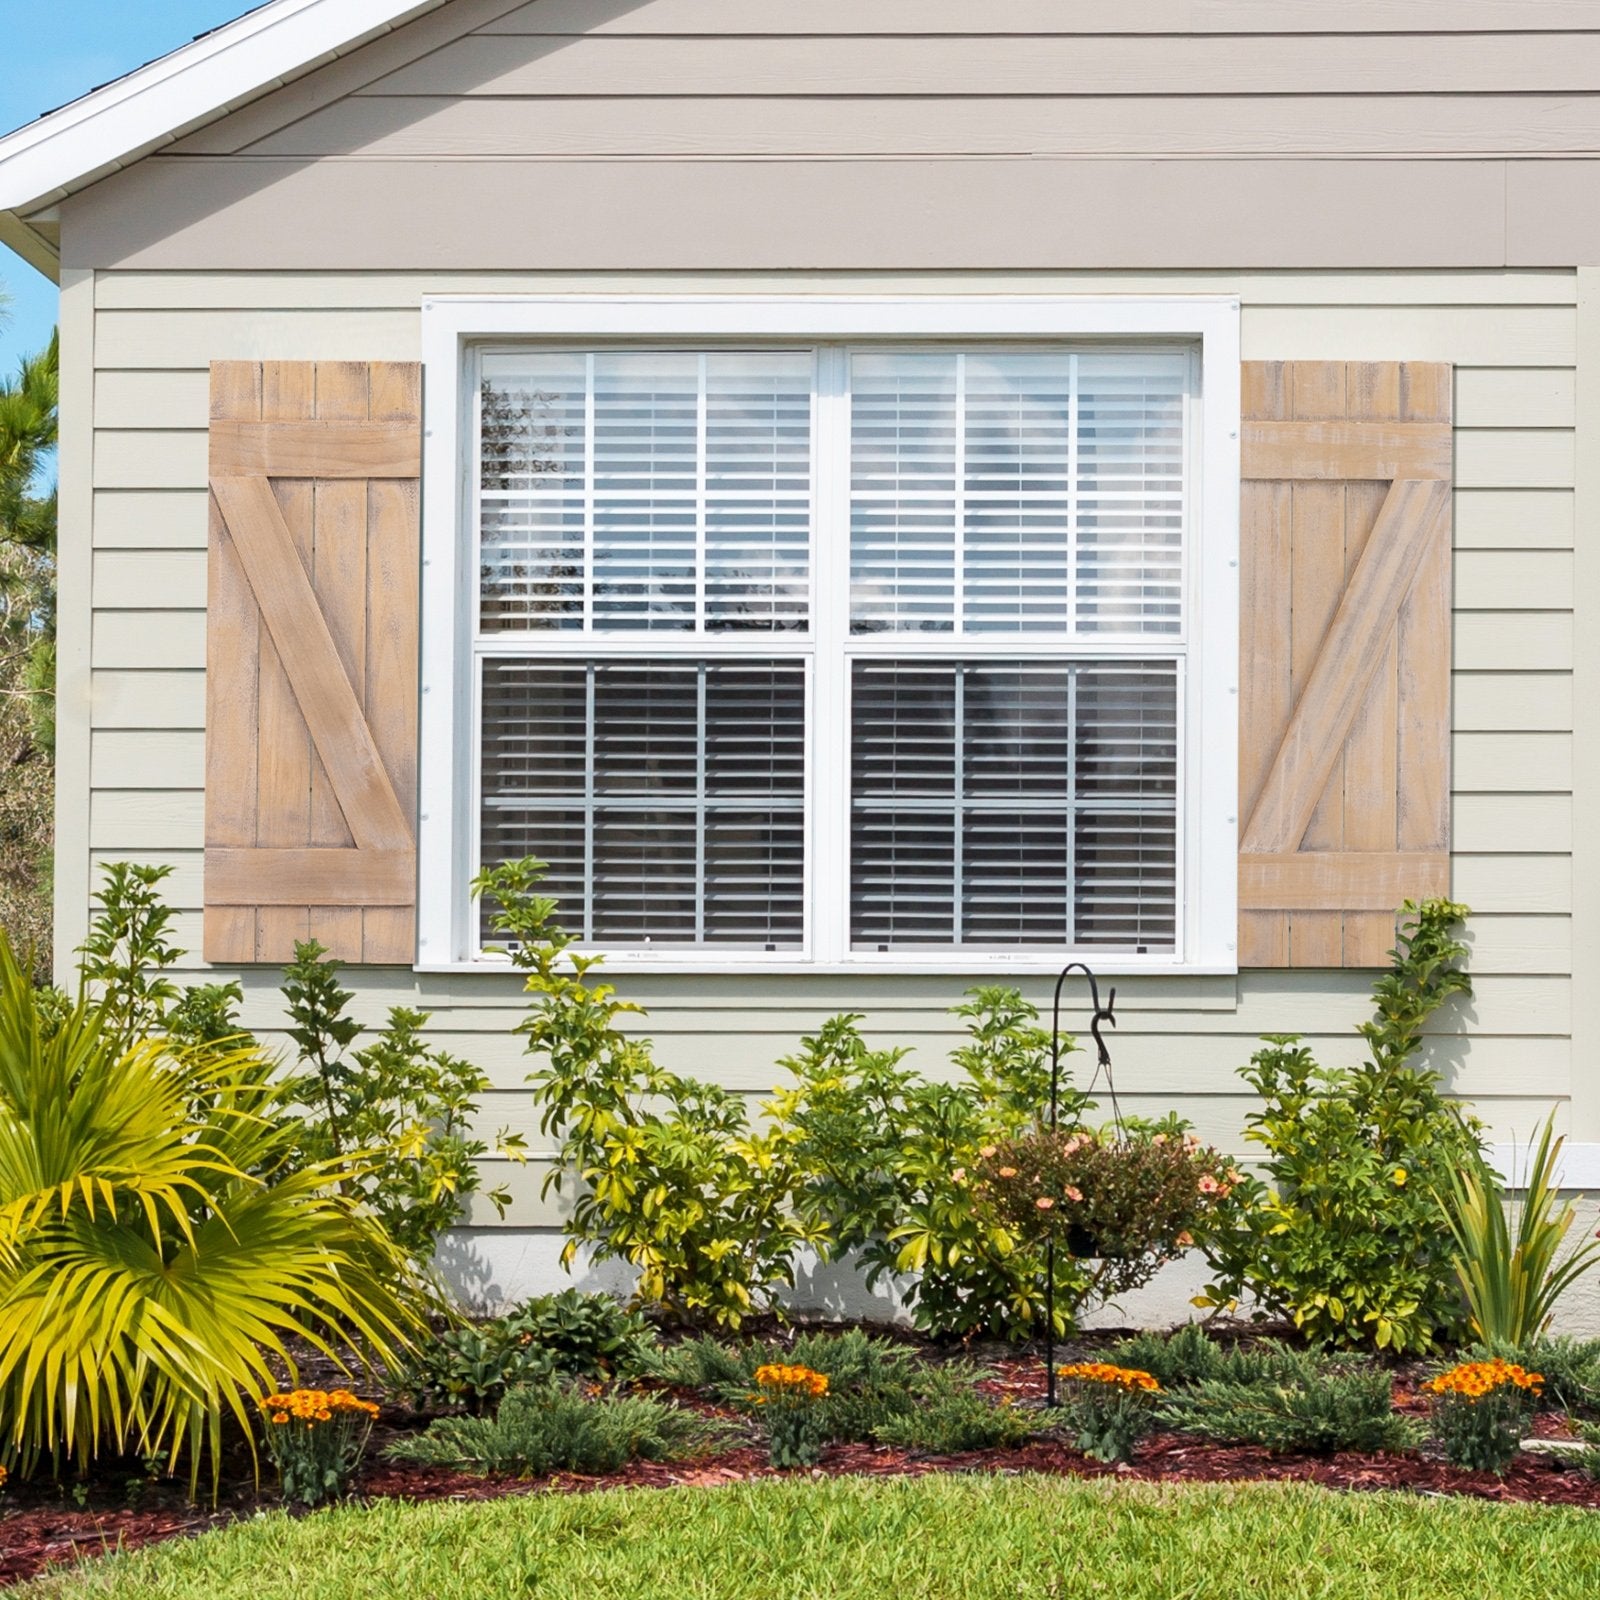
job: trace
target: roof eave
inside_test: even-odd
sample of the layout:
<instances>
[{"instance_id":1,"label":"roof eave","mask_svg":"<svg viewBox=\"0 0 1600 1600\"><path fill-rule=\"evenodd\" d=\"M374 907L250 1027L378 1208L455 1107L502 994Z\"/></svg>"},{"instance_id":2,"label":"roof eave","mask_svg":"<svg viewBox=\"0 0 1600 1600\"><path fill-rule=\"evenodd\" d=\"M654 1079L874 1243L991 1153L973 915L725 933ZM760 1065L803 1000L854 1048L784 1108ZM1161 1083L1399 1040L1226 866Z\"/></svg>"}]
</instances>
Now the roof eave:
<instances>
[{"instance_id":1,"label":"roof eave","mask_svg":"<svg viewBox=\"0 0 1600 1600\"><path fill-rule=\"evenodd\" d=\"M256 10L0 139L0 239L53 277L57 255L27 219L36 212L291 81L444 4L447 0L274 0ZM39 252L53 265L40 265Z\"/></svg>"}]
</instances>

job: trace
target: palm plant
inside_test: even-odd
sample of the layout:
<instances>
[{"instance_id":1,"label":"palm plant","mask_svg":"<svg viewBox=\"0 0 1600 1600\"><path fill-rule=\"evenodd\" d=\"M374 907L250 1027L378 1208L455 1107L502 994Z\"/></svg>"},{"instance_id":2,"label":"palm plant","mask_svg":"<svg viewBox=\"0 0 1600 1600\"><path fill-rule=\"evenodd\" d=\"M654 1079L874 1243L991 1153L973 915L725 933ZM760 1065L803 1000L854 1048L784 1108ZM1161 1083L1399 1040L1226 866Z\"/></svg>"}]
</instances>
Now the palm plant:
<instances>
[{"instance_id":1,"label":"palm plant","mask_svg":"<svg viewBox=\"0 0 1600 1600\"><path fill-rule=\"evenodd\" d=\"M225 1421L231 1416L249 1438L258 1415L254 1397L276 1386L274 1358L299 1382L287 1340L301 1339L330 1355L389 1362L407 1347L417 1324L404 1257L337 1184L332 1164L296 1170L291 1163L296 1133L270 1060L255 1049L185 1050L160 1037L126 1043L98 1005L85 1001L49 1012L0 933L0 1452L26 1472L44 1455L59 1464L132 1449L175 1463L187 1453L192 1487L208 1453L215 1483Z\"/></svg>"},{"instance_id":2,"label":"palm plant","mask_svg":"<svg viewBox=\"0 0 1600 1600\"><path fill-rule=\"evenodd\" d=\"M1544 1332L1549 1325L1555 1303L1571 1284L1600 1261L1600 1240L1585 1240L1562 1258L1559 1252L1577 1214L1570 1202L1561 1207L1557 1171L1564 1138L1554 1135L1553 1115L1544 1123L1524 1180L1522 1199L1516 1203L1514 1232L1501 1182L1481 1158L1464 1170L1450 1173L1449 1193L1440 1197L1455 1243L1454 1266L1467 1301L1472 1330L1483 1343L1521 1348Z\"/></svg>"}]
</instances>

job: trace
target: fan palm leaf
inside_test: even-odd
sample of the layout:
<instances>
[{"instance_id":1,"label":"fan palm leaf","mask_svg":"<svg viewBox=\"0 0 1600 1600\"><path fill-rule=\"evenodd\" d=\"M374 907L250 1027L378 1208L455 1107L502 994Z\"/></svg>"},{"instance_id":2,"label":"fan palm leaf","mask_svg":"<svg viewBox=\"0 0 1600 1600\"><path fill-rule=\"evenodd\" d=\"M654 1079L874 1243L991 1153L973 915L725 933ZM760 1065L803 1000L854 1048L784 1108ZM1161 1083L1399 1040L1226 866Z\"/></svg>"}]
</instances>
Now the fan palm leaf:
<instances>
[{"instance_id":1,"label":"fan palm leaf","mask_svg":"<svg viewBox=\"0 0 1600 1600\"><path fill-rule=\"evenodd\" d=\"M81 1003L51 1027L43 1023L31 985L0 934L0 1451L27 1470L43 1455L86 1461L105 1449L189 1459L192 1482L208 1454L215 1474L228 1417L251 1435L259 1393L275 1384L274 1360L298 1382L290 1340L383 1363L395 1359L418 1327L416 1287L403 1256L342 1187L349 1163L296 1168L291 1161L295 1129L271 1061L254 1048L184 1052L159 1039L125 1045L93 1004Z\"/></svg>"}]
</instances>

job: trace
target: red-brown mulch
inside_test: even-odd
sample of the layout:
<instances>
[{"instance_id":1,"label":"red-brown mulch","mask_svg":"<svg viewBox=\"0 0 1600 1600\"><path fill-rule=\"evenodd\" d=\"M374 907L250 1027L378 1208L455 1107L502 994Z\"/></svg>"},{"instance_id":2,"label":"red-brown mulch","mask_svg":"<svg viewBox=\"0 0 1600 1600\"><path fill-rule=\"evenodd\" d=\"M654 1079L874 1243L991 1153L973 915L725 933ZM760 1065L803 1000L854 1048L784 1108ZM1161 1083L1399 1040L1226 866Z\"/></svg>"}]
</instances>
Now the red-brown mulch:
<instances>
[{"instance_id":1,"label":"red-brown mulch","mask_svg":"<svg viewBox=\"0 0 1600 1600\"><path fill-rule=\"evenodd\" d=\"M1017 1448L935 1457L868 1443L830 1446L813 1476L919 1477L942 1472L1021 1474L1179 1483L1293 1481L1353 1492L1392 1491L1600 1509L1600 1484L1544 1454L1521 1454L1503 1477L1460 1471L1427 1456L1273 1454L1259 1447L1217 1445L1181 1435L1159 1434L1144 1442L1131 1466L1110 1466L1087 1459L1057 1439L1040 1439ZM237 1484L228 1504L212 1512L173 1499L144 1508L68 1509L58 1504L13 1503L0 1510L0 1587L35 1575L47 1566L118 1548L129 1549L216 1528L276 1501ZM485 1477L371 1457L356 1486L360 1496L415 1501L484 1501L516 1495L589 1492L611 1488L709 1487L789 1475L769 1467L763 1450L746 1444L690 1464L635 1463L603 1478L564 1473L535 1481L503 1475ZM993 1396L1027 1404L1043 1397L1044 1368L1035 1357L995 1362L982 1387ZM1426 1404L1409 1375L1396 1380L1396 1405L1413 1413ZM1542 1413L1532 1430L1541 1437L1560 1438L1566 1431L1565 1417Z\"/></svg>"}]
</instances>

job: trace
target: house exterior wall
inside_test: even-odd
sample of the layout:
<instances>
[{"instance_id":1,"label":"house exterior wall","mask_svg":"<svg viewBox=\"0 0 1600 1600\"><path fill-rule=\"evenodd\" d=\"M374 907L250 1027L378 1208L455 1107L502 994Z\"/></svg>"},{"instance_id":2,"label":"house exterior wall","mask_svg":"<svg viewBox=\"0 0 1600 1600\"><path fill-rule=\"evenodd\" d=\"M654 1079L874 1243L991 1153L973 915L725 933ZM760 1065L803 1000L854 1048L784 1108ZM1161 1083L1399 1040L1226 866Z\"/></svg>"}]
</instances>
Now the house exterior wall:
<instances>
[{"instance_id":1,"label":"house exterior wall","mask_svg":"<svg viewBox=\"0 0 1600 1600\"><path fill-rule=\"evenodd\" d=\"M1245 358L1448 361L1456 366L1455 653L1452 672L1454 895L1473 906L1475 1001L1440 1018L1433 1059L1504 1142L1526 1134L1553 1103L1577 1139L1600 1140L1600 1003L1573 989L1576 961L1600 935L1600 862L1573 812L1600 797L1600 578L1578 586L1574 571L1600 567L1600 492L1592 465L1600 435L1600 313L1590 261L1600 261L1600 208L1590 203L1600 131L1600 37L1588 7L1555 0L1346 0L1307 34L1276 0L1061 7L1045 0L995 0L972 38L969 7L938 0L738 0L461 0L70 200L63 208L62 690L57 928L63 954L83 936L97 866L118 858L169 864L181 943L201 947L208 362L229 359L418 359L423 296L456 292L1237 294ZM1355 1060L1369 974L1248 971L1237 976L1120 980L1116 1072L1128 1110L1181 1110L1206 1138L1236 1149L1250 1102L1235 1074L1262 1032L1300 1031L1330 1064ZM759 1097L781 1078L773 1063L834 1010L865 1011L873 1040L914 1045L917 1065L937 1071L956 1035L946 1011L966 985L957 977L627 976L664 1062ZM375 969L349 974L363 1022L402 1002L432 1010L438 1042L479 1062L495 1082L481 1121L540 1139L514 1023L523 998L512 975L429 976ZM536 1162L502 1226L484 1205L463 1240L486 1294L525 1288L550 1269L557 1203L540 1199ZM275 971L243 971L248 1025L281 1041Z\"/></svg>"}]
</instances>

